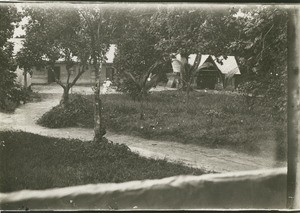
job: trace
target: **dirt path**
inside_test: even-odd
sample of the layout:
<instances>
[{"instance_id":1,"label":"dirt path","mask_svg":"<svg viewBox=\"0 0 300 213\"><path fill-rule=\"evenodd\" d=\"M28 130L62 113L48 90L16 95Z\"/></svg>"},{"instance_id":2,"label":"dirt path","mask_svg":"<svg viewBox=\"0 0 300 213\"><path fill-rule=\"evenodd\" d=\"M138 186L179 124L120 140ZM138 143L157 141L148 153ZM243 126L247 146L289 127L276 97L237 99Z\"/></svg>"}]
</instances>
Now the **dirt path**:
<instances>
[{"instance_id":1,"label":"dirt path","mask_svg":"<svg viewBox=\"0 0 300 213\"><path fill-rule=\"evenodd\" d=\"M115 143L122 143L128 145L132 151L137 152L142 156L162 159L166 159L173 162L181 162L190 166L218 172L223 172L249 170L261 169L274 167L275 163L274 159L258 157L231 151L224 149L212 149L191 144L184 144L173 142L148 140L138 137L116 134L108 132L106 136L107 138ZM46 136L66 138L76 138L84 140L91 140L93 137L93 130L84 128L75 128L49 129L35 124L36 120L43 114L49 110L54 106L58 104L61 96L60 92L60 88L56 89L51 88L51 92L43 90L39 92L43 94L44 99L40 102L26 104L17 109L14 114L8 114L0 113L0 130L20 130ZM76 88L78 92L89 93L89 89L84 89ZM281 167L286 166L286 163L278 163L275 165Z\"/></svg>"}]
</instances>

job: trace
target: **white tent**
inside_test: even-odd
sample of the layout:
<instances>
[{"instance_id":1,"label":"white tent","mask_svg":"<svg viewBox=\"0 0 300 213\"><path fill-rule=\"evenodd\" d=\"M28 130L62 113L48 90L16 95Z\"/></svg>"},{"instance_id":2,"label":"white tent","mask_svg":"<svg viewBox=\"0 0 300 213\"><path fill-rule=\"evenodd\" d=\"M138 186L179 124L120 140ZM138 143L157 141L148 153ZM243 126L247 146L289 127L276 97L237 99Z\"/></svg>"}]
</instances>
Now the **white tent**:
<instances>
[{"instance_id":1,"label":"white tent","mask_svg":"<svg viewBox=\"0 0 300 213\"><path fill-rule=\"evenodd\" d=\"M212 58L215 63L214 63L221 72L221 73L226 75L228 74L230 75L241 74L238 66L237 63L235 56L227 56L226 60L223 56L222 56L218 58L221 62L222 60L222 64L217 62L217 58L215 56L211 55ZM199 64L198 69L203 65L210 55L204 54L202 56L201 54L201 59ZM196 57L196 54L191 54L190 56L189 54L188 63L192 66L194 62Z\"/></svg>"}]
</instances>

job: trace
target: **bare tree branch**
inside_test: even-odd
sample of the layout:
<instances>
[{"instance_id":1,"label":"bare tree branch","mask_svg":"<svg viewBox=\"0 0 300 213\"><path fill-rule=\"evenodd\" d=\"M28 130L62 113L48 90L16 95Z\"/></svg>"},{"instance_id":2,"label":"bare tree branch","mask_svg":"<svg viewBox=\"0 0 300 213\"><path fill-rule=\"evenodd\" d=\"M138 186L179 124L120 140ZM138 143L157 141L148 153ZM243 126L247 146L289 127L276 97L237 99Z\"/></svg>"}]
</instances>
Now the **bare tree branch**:
<instances>
[{"instance_id":1,"label":"bare tree branch","mask_svg":"<svg viewBox=\"0 0 300 213\"><path fill-rule=\"evenodd\" d=\"M129 72L127 71L123 71L124 75L125 74L130 78L137 84L138 84L138 82L134 76Z\"/></svg>"},{"instance_id":2,"label":"bare tree branch","mask_svg":"<svg viewBox=\"0 0 300 213\"><path fill-rule=\"evenodd\" d=\"M55 76L55 82L65 89L66 89L66 86ZM55 75L55 73L56 72L52 71L54 74Z\"/></svg>"},{"instance_id":3,"label":"bare tree branch","mask_svg":"<svg viewBox=\"0 0 300 213\"><path fill-rule=\"evenodd\" d=\"M76 76L73 80L71 84L70 83L70 88L75 85L77 81L85 71L85 65L82 65L82 70L79 70Z\"/></svg>"}]
</instances>

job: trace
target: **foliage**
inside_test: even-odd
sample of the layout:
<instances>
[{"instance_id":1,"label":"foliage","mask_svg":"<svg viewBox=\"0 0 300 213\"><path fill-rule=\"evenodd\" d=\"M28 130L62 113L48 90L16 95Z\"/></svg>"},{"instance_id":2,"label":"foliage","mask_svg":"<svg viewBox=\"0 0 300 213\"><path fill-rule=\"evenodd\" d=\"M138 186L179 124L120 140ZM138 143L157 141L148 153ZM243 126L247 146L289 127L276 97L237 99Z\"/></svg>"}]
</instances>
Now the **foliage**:
<instances>
[{"instance_id":1,"label":"foliage","mask_svg":"<svg viewBox=\"0 0 300 213\"><path fill-rule=\"evenodd\" d=\"M110 94L104 95L103 103L105 110L103 115L106 122L106 128L110 131L138 136L154 140L166 140L171 142L191 143L202 146L216 148L221 147L256 154L268 155L275 154L270 152L278 142L274 140L275 132L281 131L281 134L286 135L283 123L275 120L270 116L268 107L263 105L260 97L255 97L253 100L256 107L249 108L244 96L235 93L223 92L216 94L211 94L203 92L192 92L189 104L190 106L188 112L186 109L186 103L183 94L176 91L165 91L151 94L145 104L144 111L144 115L146 119L142 122L137 120L139 117L139 103L132 101L122 94ZM79 114L73 116L69 122L74 120L78 123L73 125L89 128L93 128L92 121L93 101L91 96L86 96L82 104L75 105L78 111L87 110L85 114L86 116L79 121L76 118ZM51 111L47 113L53 117L44 118L44 125L49 127L47 120L51 121L56 119L67 120L63 113ZM51 125L56 125L53 121ZM287 150L283 149L282 153ZM285 142L285 138L281 142Z\"/></svg>"},{"instance_id":2,"label":"foliage","mask_svg":"<svg viewBox=\"0 0 300 213\"><path fill-rule=\"evenodd\" d=\"M4 4L0 6L0 63L0 110L9 111L13 111L16 106L19 105L20 101L24 101L26 99L25 92L21 88L15 81L16 75L14 72L16 68L13 57L13 44L8 41L12 36L16 24L20 19L18 14L16 8L10 5L9 6Z\"/></svg>"},{"instance_id":3,"label":"foliage","mask_svg":"<svg viewBox=\"0 0 300 213\"><path fill-rule=\"evenodd\" d=\"M90 64L94 68L95 76L95 86L93 87L94 93L94 141L97 142L101 141L101 138L106 134L102 112L103 107L102 105L102 101L100 97L100 88L101 84L100 73L101 69L100 68L104 62L105 54L109 47L111 41L111 37L114 29L111 23L111 12L107 8L97 7L91 8L84 8L79 10L83 21L83 27L85 34L89 41L88 40L87 46L90 52Z\"/></svg>"},{"instance_id":4,"label":"foliage","mask_svg":"<svg viewBox=\"0 0 300 213\"><path fill-rule=\"evenodd\" d=\"M243 76L243 83L240 87L240 90L247 93L250 93L255 96L262 95L266 98L262 99L266 105L271 105L273 109L269 112L279 119L285 120L287 89L287 11L281 8L273 6L261 6L250 9L240 8L244 15L241 17L235 17L231 16L226 18L225 24L234 32L236 36L233 36L233 41L230 42L227 47L229 54L239 55L239 61Z\"/></svg>"},{"instance_id":5,"label":"foliage","mask_svg":"<svg viewBox=\"0 0 300 213\"><path fill-rule=\"evenodd\" d=\"M5 103L5 107L1 108L0 111L0 112L9 113L13 113L16 109L18 107L22 104L24 104L28 102L38 102L42 99L39 93L33 92L30 90L22 88L19 87L19 90L16 90L16 93L12 95L12 99L6 99L4 103Z\"/></svg>"},{"instance_id":6,"label":"foliage","mask_svg":"<svg viewBox=\"0 0 300 213\"><path fill-rule=\"evenodd\" d=\"M163 7L157 11L157 12L152 18L151 31L159 40L154 47L158 50L164 51L170 54L179 54L187 60L181 60L182 66L180 74L179 88L185 90L187 94L187 101L189 98L189 93L191 90L191 85L197 73L199 64L201 60L201 54L210 54L218 56L224 53L224 46L229 38L227 34L221 33L224 25L223 22L222 17L228 14L228 8L219 9L202 7L196 7L186 6L182 7L176 6ZM190 54L196 54L196 57L192 65L187 63ZM222 60L217 62L222 63Z\"/></svg>"},{"instance_id":7,"label":"foliage","mask_svg":"<svg viewBox=\"0 0 300 213\"><path fill-rule=\"evenodd\" d=\"M95 144L90 141L83 141L71 139L63 139L51 138L23 132L0 132L0 192L9 192L27 189L40 190L50 188L89 184L103 183L107 183L111 182L116 183L135 180L154 179L162 178L171 176L188 174L193 175L200 175L204 173L202 170L190 168L179 164L170 163L165 160L157 160L144 158L133 152L125 145L113 143L103 139L102 143Z\"/></svg>"},{"instance_id":8,"label":"foliage","mask_svg":"<svg viewBox=\"0 0 300 213\"><path fill-rule=\"evenodd\" d=\"M240 6L233 8L229 6L224 8L216 8L194 7L188 6L184 7L175 5L168 7L163 7L156 12L152 17L151 31L157 38L156 49L170 53L179 53L185 57L192 53L212 54L216 56L223 55L233 55L237 57L242 75L241 91L255 95L263 95L265 103L273 106L273 110L269 111L275 116L280 115L278 119L285 119L286 104L287 76L286 64L287 58L287 40L286 36L287 30L287 14L286 10L277 6L260 6L246 7ZM189 72L195 72L195 69L184 69L188 76L185 80L187 83L190 75Z\"/></svg>"},{"instance_id":9,"label":"foliage","mask_svg":"<svg viewBox=\"0 0 300 213\"><path fill-rule=\"evenodd\" d=\"M93 127L93 102L83 96L77 95L75 95L71 97L70 103L66 106L62 104L59 105L54 107L40 118L38 119L37 123L43 126L51 128L58 128L69 127L82 126L82 125L86 126ZM89 102L89 104L86 103Z\"/></svg>"},{"instance_id":10,"label":"foliage","mask_svg":"<svg viewBox=\"0 0 300 213\"><path fill-rule=\"evenodd\" d=\"M68 110L69 98L69 91L79 78L85 71L88 64L95 71L95 85L94 90L95 96L94 114L95 134L95 138L101 137L105 134L104 130L104 126L101 121L101 100L99 96L100 92L100 65L104 62L106 53L109 47L111 39L111 35L113 30L110 23L111 17L111 12L103 7L93 5L92 7L87 6L79 8L74 6L60 8L56 6L46 8L40 7L30 7L25 9L25 15L30 17L30 20L26 27L26 36L23 50L20 52L19 61L24 67L29 68L33 66L47 66L50 71L54 72L55 62L59 59L65 60L67 72L67 79L65 84L55 75L55 80L64 90L62 104L66 106L64 110ZM79 64L80 68L71 82L71 69L75 64ZM31 59L26 56L38 56Z\"/></svg>"},{"instance_id":11,"label":"foliage","mask_svg":"<svg viewBox=\"0 0 300 213\"><path fill-rule=\"evenodd\" d=\"M212 109L210 110L205 111L205 113L209 118L210 122L208 124L208 128L211 128L213 126L213 122L214 118L220 117L221 115L221 113L215 110Z\"/></svg>"},{"instance_id":12,"label":"foliage","mask_svg":"<svg viewBox=\"0 0 300 213\"><path fill-rule=\"evenodd\" d=\"M132 100L140 100L141 98L141 89L137 83L132 79L131 79L126 78L122 80L124 81L118 83L118 91L120 91L124 93L129 95ZM148 90L146 94L144 94L145 96L148 95Z\"/></svg>"},{"instance_id":13,"label":"foliage","mask_svg":"<svg viewBox=\"0 0 300 213\"><path fill-rule=\"evenodd\" d=\"M55 80L64 90L63 102L67 104L68 102L68 97L69 89L76 84L77 81L86 69L87 64L90 53L86 47L87 39L83 32L81 25L81 19L79 13L73 7L67 8L61 8L53 7L49 8L35 7L26 7L23 15L29 18L28 24L24 26L26 33L23 47L17 55L17 60L20 66L27 72L34 67L47 67L50 71L54 72L54 68L55 62L59 59L63 60L66 64L67 76L66 82L60 81L59 77L55 75ZM71 68L76 64L79 64L79 68L76 74L72 76Z\"/></svg>"},{"instance_id":14,"label":"foliage","mask_svg":"<svg viewBox=\"0 0 300 213\"><path fill-rule=\"evenodd\" d=\"M25 103L32 100L32 95L34 95L32 92L19 86L20 85L16 85L16 86L8 92L9 96L3 99L3 102L1 101L0 111L7 113L11 113L14 112L17 107L20 106L21 103Z\"/></svg>"},{"instance_id":15,"label":"foliage","mask_svg":"<svg viewBox=\"0 0 300 213\"><path fill-rule=\"evenodd\" d=\"M202 37L203 34L199 32L205 29L204 26L206 22L209 11L202 8L183 7L175 6L171 6L169 7L165 7L158 9L156 13L151 17L151 21L150 32L156 36L158 41L155 46L156 49L166 52L169 54L174 53L180 53L186 56L193 53L198 53L204 47L203 42L207 42Z\"/></svg>"},{"instance_id":16,"label":"foliage","mask_svg":"<svg viewBox=\"0 0 300 213\"><path fill-rule=\"evenodd\" d=\"M116 35L117 52L114 64L118 73L119 77L122 81L118 82L119 90L130 95L134 100L142 100L144 95L146 95L150 88L156 85L158 81L163 79L167 70L165 62L163 62L163 52L155 49L155 45L158 41L155 35L150 32L149 30L151 23L151 18L155 11L153 8L147 9L136 7L138 8L131 8L120 16L118 23L123 30L121 35Z\"/></svg>"}]
</instances>

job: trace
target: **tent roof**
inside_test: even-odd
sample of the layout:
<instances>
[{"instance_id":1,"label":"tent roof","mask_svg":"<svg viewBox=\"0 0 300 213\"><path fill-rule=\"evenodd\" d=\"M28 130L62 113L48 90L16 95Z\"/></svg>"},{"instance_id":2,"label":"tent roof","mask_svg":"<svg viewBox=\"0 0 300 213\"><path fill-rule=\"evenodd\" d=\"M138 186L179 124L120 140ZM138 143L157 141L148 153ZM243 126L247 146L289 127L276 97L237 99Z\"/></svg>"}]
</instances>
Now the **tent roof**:
<instances>
[{"instance_id":1,"label":"tent roof","mask_svg":"<svg viewBox=\"0 0 300 213\"><path fill-rule=\"evenodd\" d=\"M205 62L200 66L197 68L200 69L214 67L214 65L210 62L206 61L208 62Z\"/></svg>"},{"instance_id":2,"label":"tent roof","mask_svg":"<svg viewBox=\"0 0 300 213\"><path fill-rule=\"evenodd\" d=\"M199 68L202 66L209 57L210 56L213 60L218 69L224 74L241 74L235 58L235 56L227 56L227 59L223 59L225 58L222 56L218 58L221 59L223 63L222 65L216 61L216 57L212 55L210 55L203 54L201 58L200 63L198 67ZM196 56L196 54L191 54L188 59L188 63L192 65L194 63Z\"/></svg>"},{"instance_id":3,"label":"tent roof","mask_svg":"<svg viewBox=\"0 0 300 213\"><path fill-rule=\"evenodd\" d=\"M222 60L223 64L216 62L216 57L214 56L212 56L212 58L215 62L216 65L220 71L224 74L241 74L237 64L236 60L234 56L227 56L227 59L224 59L223 56L222 56L218 58Z\"/></svg>"}]
</instances>

